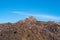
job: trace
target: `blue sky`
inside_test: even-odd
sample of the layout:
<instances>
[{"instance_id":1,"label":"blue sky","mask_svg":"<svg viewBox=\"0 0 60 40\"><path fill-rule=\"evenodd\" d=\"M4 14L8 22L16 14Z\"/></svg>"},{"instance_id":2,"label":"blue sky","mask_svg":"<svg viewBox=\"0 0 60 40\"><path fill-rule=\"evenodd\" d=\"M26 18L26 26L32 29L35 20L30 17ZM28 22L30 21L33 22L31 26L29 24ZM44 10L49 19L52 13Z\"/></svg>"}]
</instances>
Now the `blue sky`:
<instances>
[{"instance_id":1,"label":"blue sky","mask_svg":"<svg viewBox=\"0 0 60 40\"><path fill-rule=\"evenodd\" d=\"M60 22L60 18L59 20L60 16L60 0L0 0L0 23L11 22L16 22L22 19L25 19L27 17L32 16L36 17L37 20L46 21L53 21Z\"/></svg>"}]
</instances>

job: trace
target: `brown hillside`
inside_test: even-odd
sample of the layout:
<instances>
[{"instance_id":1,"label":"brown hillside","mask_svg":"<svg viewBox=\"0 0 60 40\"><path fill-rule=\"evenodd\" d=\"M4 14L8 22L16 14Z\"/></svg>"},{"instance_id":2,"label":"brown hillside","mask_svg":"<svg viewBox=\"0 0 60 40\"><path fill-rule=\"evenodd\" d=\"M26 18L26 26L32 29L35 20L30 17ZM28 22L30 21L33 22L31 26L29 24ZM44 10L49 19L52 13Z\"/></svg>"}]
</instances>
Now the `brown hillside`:
<instances>
[{"instance_id":1,"label":"brown hillside","mask_svg":"<svg viewBox=\"0 0 60 40\"><path fill-rule=\"evenodd\" d=\"M25 19L17 22L18 23L8 23L0 24L0 40L60 40L60 27L59 23L48 21L50 22L45 22L36 20L33 16L30 17Z\"/></svg>"}]
</instances>

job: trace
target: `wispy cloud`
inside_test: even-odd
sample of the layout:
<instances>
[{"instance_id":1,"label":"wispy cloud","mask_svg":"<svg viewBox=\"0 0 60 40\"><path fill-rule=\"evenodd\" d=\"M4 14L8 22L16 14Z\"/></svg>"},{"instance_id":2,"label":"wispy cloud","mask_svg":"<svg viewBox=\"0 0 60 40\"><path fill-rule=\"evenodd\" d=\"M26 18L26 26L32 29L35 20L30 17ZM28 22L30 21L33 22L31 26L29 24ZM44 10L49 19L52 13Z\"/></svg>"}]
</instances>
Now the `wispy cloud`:
<instances>
[{"instance_id":1,"label":"wispy cloud","mask_svg":"<svg viewBox=\"0 0 60 40\"><path fill-rule=\"evenodd\" d=\"M47 20L48 19L55 21L55 20L59 21L60 19L60 17L54 16L43 14L36 14L25 12L13 11L13 13L14 13L27 16L33 16L45 19Z\"/></svg>"}]
</instances>

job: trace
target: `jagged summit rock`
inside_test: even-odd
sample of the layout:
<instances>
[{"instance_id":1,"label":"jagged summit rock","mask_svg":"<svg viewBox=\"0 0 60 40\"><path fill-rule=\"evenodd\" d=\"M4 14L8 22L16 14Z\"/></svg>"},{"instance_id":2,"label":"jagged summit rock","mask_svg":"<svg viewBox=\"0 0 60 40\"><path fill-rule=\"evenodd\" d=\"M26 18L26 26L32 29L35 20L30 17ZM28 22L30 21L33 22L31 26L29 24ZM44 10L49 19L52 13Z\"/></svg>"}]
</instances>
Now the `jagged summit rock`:
<instances>
[{"instance_id":1,"label":"jagged summit rock","mask_svg":"<svg viewBox=\"0 0 60 40\"><path fill-rule=\"evenodd\" d=\"M31 17L25 19L25 21L37 21L33 16L29 16Z\"/></svg>"},{"instance_id":2,"label":"jagged summit rock","mask_svg":"<svg viewBox=\"0 0 60 40\"><path fill-rule=\"evenodd\" d=\"M35 16L30 16L29 19L33 20L37 20L33 17Z\"/></svg>"},{"instance_id":3,"label":"jagged summit rock","mask_svg":"<svg viewBox=\"0 0 60 40\"><path fill-rule=\"evenodd\" d=\"M36 22L37 21L35 17L34 19L34 16L28 16L30 17L23 19L25 20L21 20L16 23L19 23L30 22Z\"/></svg>"}]
</instances>

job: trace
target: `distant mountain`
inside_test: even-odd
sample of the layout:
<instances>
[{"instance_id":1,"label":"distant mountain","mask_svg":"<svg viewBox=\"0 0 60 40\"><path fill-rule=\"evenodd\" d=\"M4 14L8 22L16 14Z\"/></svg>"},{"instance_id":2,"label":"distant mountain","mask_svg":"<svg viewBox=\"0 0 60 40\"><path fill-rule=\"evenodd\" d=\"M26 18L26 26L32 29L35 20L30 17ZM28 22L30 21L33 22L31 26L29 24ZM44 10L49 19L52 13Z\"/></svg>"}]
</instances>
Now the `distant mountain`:
<instances>
[{"instance_id":1,"label":"distant mountain","mask_svg":"<svg viewBox=\"0 0 60 40\"><path fill-rule=\"evenodd\" d=\"M30 16L30 17L23 20L21 20L16 23L8 23L0 24L0 40L60 40L60 23L51 21L46 22L42 21L40 21L36 20L33 16Z\"/></svg>"}]
</instances>

